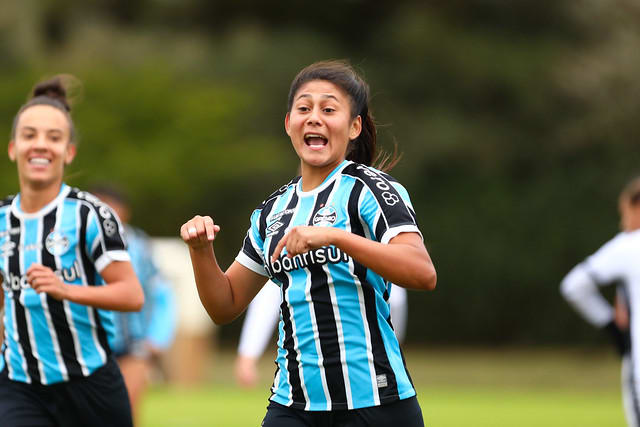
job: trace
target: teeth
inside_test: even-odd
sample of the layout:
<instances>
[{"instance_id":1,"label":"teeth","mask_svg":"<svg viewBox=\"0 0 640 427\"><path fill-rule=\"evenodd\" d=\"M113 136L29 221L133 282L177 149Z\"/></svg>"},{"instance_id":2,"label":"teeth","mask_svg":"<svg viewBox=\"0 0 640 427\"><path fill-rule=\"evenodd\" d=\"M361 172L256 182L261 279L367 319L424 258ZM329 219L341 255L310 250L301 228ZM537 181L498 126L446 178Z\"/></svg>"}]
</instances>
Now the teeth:
<instances>
[{"instance_id":1,"label":"teeth","mask_svg":"<svg viewBox=\"0 0 640 427\"><path fill-rule=\"evenodd\" d=\"M50 163L50 160L43 158L33 158L28 161L33 164L46 165Z\"/></svg>"}]
</instances>

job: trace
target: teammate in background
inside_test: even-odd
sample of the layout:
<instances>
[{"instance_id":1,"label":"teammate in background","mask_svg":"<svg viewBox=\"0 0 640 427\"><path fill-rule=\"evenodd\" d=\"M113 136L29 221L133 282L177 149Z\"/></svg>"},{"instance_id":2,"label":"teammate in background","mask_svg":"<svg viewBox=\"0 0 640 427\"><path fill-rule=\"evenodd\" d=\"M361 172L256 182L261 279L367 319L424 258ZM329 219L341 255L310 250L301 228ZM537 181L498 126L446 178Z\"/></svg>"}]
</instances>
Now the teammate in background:
<instances>
[{"instance_id":1,"label":"teammate in background","mask_svg":"<svg viewBox=\"0 0 640 427\"><path fill-rule=\"evenodd\" d=\"M195 216L181 227L181 236L188 245L200 298L215 323L228 323L242 313L269 277L281 287L283 298L277 357L278 368L263 427L281 427L315 425L338 426L424 426L422 414L397 341L389 321L388 296L391 282L411 289L435 289L436 273L423 241L406 191L396 189L390 176L370 166L377 158L375 125L369 112L368 85L343 61L313 63L297 75L290 88L285 129L300 160L301 174L267 198L252 214L250 228L235 262L224 273L217 264L212 243L220 228L210 217Z\"/></svg>"},{"instance_id":2,"label":"teammate in background","mask_svg":"<svg viewBox=\"0 0 640 427\"><path fill-rule=\"evenodd\" d=\"M115 313L115 333L112 348L125 380L135 421L140 401L148 383L153 361L169 348L174 338L176 326L176 306L171 284L167 280L159 271L153 260L149 237L141 230L129 224L130 216L129 205L124 195L115 188L107 186L100 186L92 188L92 193L114 210L123 223L127 242L127 247L134 270L142 286L145 297L145 304L140 312L128 313Z\"/></svg>"},{"instance_id":3,"label":"teammate in background","mask_svg":"<svg viewBox=\"0 0 640 427\"><path fill-rule=\"evenodd\" d=\"M126 387L108 342L113 332L113 311L137 311L143 306L144 296L126 250L119 219L109 207L90 194L68 186L63 181L65 166L72 162L76 153L74 127L62 77L36 84L31 100L21 107L14 119L8 150L9 157L17 166L20 193L0 202L0 267L3 291L5 335L0 362L0 418L2 426L132 426L132 418Z\"/></svg>"},{"instance_id":4,"label":"teammate in background","mask_svg":"<svg viewBox=\"0 0 640 427\"><path fill-rule=\"evenodd\" d=\"M640 363L640 333L639 316L628 316L640 307L640 262L638 262L640 251L640 177L631 181L622 192L619 198L619 207L622 231L583 262L574 267L562 281L561 290L564 296L586 320L595 326L606 330L611 334L622 357L622 382L623 400L626 418L629 426L640 426L640 403L637 397L640 390L640 375L638 367ZM615 309L598 291L597 287L621 283L616 296Z\"/></svg>"},{"instance_id":5,"label":"teammate in background","mask_svg":"<svg viewBox=\"0 0 640 427\"><path fill-rule=\"evenodd\" d=\"M259 378L257 363L264 352L271 337L279 317L281 300L280 289L275 283L269 280L248 306L239 340L238 351L234 368L236 379L240 385L250 388L255 386ZM405 288L398 286L392 286L389 301L392 322L394 331L399 343L403 343L406 331L407 311L407 292Z\"/></svg>"}]
</instances>

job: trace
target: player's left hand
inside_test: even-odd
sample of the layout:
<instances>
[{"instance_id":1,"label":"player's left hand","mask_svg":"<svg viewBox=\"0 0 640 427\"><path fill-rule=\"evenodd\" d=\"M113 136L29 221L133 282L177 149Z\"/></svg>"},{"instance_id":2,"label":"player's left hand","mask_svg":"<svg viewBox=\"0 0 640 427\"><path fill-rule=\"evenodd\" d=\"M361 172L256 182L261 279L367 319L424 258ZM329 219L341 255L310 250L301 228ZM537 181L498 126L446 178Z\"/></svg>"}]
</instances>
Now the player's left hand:
<instances>
[{"instance_id":1,"label":"player's left hand","mask_svg":"<svg viewBox=\"0 0 640 427\"><path fill-rule=\"evenodd\" d=\"M39 264L33 263L27 271L27 281L38 294L45 292L55 299L60 300L66 299L67 295L68 287L54 272L51 268Z\"/></svg>"},{"instance_id":2,"label":"player's left hand","mask_svg":"<svg viewBox=\"0 0 640 427\"><path fill-rule=\"evenodd\" d=\"M298 254L304 253L314 249L332 244L332 234L340 230L328 227L300 226L296 226L289 231L278 243L272 256L272 261L278 259L282 250L286 247L288 257L290 258Z\"/></svg>"}]
</instances>

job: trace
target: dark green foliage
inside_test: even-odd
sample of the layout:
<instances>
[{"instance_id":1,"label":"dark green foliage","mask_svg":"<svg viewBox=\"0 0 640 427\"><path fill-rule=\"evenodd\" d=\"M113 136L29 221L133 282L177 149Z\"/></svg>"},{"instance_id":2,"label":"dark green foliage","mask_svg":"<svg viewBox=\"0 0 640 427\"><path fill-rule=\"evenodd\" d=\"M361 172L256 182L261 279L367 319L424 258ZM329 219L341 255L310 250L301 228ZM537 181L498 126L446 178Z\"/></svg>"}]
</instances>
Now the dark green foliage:
<instances>
[{"instance_id":1,"label":"dark green foliage","mask_svg":"<svg viewBox=\"0 0 640 427\"><path fill-rule=\"evenodd\" d=\"M405 156L392 174L408 187L440 279L435 293L411 293L409 340L450 343L548 343L592 341L598 336L562 301L557 288L564 274L617 231L616 197L626 180L639 170L639 154L640 60L632 47L640 41L640 16L634 2L619 0L605 6L592 2L514 2L493 0L414 2L333 1L321 4L241 2L148 0L96 2L67 1L4 5L0 26L0 119L0 134L8 136L13 117L36 79L59 72L73 73L84 82L84 95L73 111L80 139L79 156L68 170L68 183L82 187L109 179L125 187L133 202L134 222L154 235L177 235L178 226L196 213L211 215L223 228L216 250L223 266L233 260L246 230L251 210L269 193L294 175L298 163L282 127L289 82L301 67L320 59L349 58L370 83L381 142L389 150L396 140ZM0 170L0 194L18 191L14 166L5 159Z\"/></svg>"}]
</instances>

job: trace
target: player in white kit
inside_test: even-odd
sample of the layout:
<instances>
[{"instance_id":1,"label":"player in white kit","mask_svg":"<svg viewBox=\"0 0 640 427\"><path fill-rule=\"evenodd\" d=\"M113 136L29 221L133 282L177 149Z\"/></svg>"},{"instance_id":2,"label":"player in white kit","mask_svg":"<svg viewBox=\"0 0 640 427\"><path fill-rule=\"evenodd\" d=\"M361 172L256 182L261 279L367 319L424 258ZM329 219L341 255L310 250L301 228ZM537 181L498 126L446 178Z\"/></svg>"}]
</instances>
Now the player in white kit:
<instances>
[{"instance_id":1,"label":"player in white kit","mask_svg":"<svg viewBox=\"0 0 640 427\"><path fill-rule=\"evenodd\" d=\"M611 333L622 356L622 385L624 409L629 426L639 426L640 414L640 403L638 394L640 390L640 351L640 317L634 316L634 312L640 305L640 177L632 180L621 193L619 203L622 231L585 260L573 268L562 281L561 290L568 302L590 323ZM598 292L598 287L614 284L618 286L616 309Z\"/></svg>"}]
</instances>

